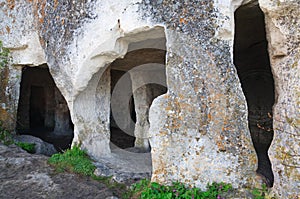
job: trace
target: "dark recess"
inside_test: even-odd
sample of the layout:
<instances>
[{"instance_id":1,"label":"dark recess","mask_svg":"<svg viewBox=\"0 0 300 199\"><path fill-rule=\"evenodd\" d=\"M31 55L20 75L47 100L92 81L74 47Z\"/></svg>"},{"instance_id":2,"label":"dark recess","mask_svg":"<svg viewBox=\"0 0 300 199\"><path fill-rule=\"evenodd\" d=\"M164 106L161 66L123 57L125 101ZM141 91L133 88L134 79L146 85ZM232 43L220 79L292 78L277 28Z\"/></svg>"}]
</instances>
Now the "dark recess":
<instances>
[{"instance_id":1,"label":"dark recess","mask_svg":"<svg viewBox=\"0 0 300 199\"><path fill-rule=\"evenodd\" d=\"M248 107L248 117L249 127L252 139L258 158L258 166L257 173L263 176L266 183L269 187L273 187L274 178L270 160L268 154L268 150L273 138L273 128L272 107L274 103L274 82L269 59L267 42L265 28L264 15L258 4L259 3L242 6L235 11L235 27L234 50L234 63L237 69L238 75L242 84L242 88L246 98Z\"/></svg>"},{"instance_id":2,"label":"dark recess","mask_svg":"<svg viewBox=\"0 0 300 199\"><path fill-rule=\"evenodd\" d=\"M111 72L111 93L112 93L116 85L121 78L126 78L128 83L128 87L132 90L132 80L128 72L135 67L150 63L156 63L165 64L165 59L166 51L164 50L152 48L142 48L140 49L131 51L127 53L123 59L117 59L110 64ZM135 146L134 127L128 128L133 131L127 133L120 129L113 118L113 114L111 112L110 119L110 129L111 133L110 142L122 149L130 148ZM148 89L148 92L152 91L153 95L151 99L148 99L152 101L158 96L166 92L167 88L160 85L154 84L147 84L145 89ZM127 103L131 118L134 123L136 123L137 117L135 108L135 104L134 93L128 102L119 102L122 103ZM139 92L140 87L139 89L133 93ZM165 42L164 40L159 42Z\"/></svg>"},{"instance_id":3,"label":"dark recess","mask_svg":"<svg viewBox=\"0 0 300 199\"><path fill-rule=\"evenodd\" d=\"M23 67L22 74L20 92L17 115L17 121L16 130L18 134L30 135L41 138L43 140L54 145L59 151L69 148L73 138L73 124L70 117L69 109L65 100L56 86L47 66L46 64L38 67Z\"/></svg>"}]
</instances>

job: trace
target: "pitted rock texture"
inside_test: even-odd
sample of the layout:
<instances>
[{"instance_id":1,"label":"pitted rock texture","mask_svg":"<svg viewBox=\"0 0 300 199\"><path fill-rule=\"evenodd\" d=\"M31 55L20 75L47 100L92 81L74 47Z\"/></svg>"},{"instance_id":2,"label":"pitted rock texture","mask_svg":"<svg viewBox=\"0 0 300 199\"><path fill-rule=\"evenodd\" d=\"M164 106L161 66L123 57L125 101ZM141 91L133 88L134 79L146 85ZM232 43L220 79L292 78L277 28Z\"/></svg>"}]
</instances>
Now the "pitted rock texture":
<instances>
[{"instance_id":1,"label":"pitted rock texture","mask_svg":"<svg viewBox=\"0 0 300 199\"><path fill-rule=\"evenodd\" d=\"M60 67L61 64L66 64L67 66L70 62L68 54L69 54L68 47L84 30L79 27L93 19L97 18L97 14L93 12L93 6L95 6L95 1L88 1L84 0L78 1L65 1L61 0L53 1L43 0L34 3L34 11L38 20L38 27L40 35L41 43L43 45L47 62L51 66L50 68L51 72L55 79L65 79L65 81L56 80L58 86L64 93L64 95L71 94L72 90L72 85L70 85L70 81L72 81L72 77L68 74L72 72L72 64L67 67ZM52 59L54 55L56 58Z\"/></svg>"},{"instance_id":2,"label":"pitted rock texture","mask_svg":"<svg viewBox=\"0 0 300 199\"><path fill-rule=\"evenodd\" d=\"M217 7L210 1L190 1L183 3L164 1L160 3L150 2L141 7L151 13L154 20L165 23L168 28L166 33L168 42L167 51L167 73L168 93L154 100L153 104L150 110L150 144L152 148L153 173L152 180L164 183L178 180L190 184L205 188L206 182L219 181L231 182L236 187L252 184L257 161L247 125L246 107L245 100L237 76L235 69L230 59L230 42L215 37L219 25L217 19L219 12Z\"/></svg>"},{"instance_id":3,"label":"pitted rock texture","mask_svg":"<svg viewBox=\"0 0 300 199\"><path fill-rule=\"evenodd\" d=\"M47 62L56 84L67 101L74 126L74 144L79 144L95 158L109 157L113 154L109 146L110 138L110 125L111 77L109 65L115 60L123 57L131 50L130 45L153 39L166 38L166 75L168 92L153 101L150 110L150 140L153 171L152 180L167 184L174 180L204 188L208 182L217 181L232 183L234 187L250 186L254 184L257 161L247 123L247 104L232 60L234 31L234 10L242 4L255 1L239 0L223 1L219 0L185 1L160 0L154 1L125 0L79 1L7 1L1 0L1 16L7 19L0 23L2 31L0 37L11 50L16 65L40 65ZM269 150L274 174L274 191L284 198L293 198L299 191L299 130L299 2L295 0L259 0L260 6L265 13L270 56L276 91L274 111L274 140ZM3 89L16 91L19 84L16 80L14 85L5 85ZM14 104L18 101L18 95L4 94L11 97ZM6 103L9 109L16 110L13 105ZM113 66L116 71L119 66ZM12 70L19 69L15 66Z\"/></svg>"},{"instance_id":4,"label":"pitted rock texture","mask_svg":"<svg viewBox=\"0 0 300 199\"><path fill-rule=\"evenodd\" d=\"M11 66L11 62L8 66L1 68L0 69L0 121L2 121L2 126L6 129L10 130L14 130L16 125L15 122L17 118L17 112L19 93L20 85L21 77L20 79L21 72L22 71Z\"/></svg>"},{"instance_id":5,"label":"pitted rock texture","mask_svg":"<svg viewBox=\"0 0 300 199\"><path fill-rule=\"evenodd\" d=\"M140 2L132 0L126 1L77 2L75 6L72 2L65 3L61 2L37 1L39 18L38 27L39 33L49 67L55 81L68 103L74 125L74 143L80 143L96 159L110 154L109 139L110 72L106 66L117 58L123 57L128 50L128 45L135 42L166 37L167 41L167 76L168 93L152 103L154 115L150 113L150 141L152 149L153 175L152 179L164 183L179 180L191 185L196 185L202 188L210 181L223 181L232 183L235 187L247 185L251 185L256 165L256 158L247 126L246 110L246 102L241 90L235 69L231 61L231 40L217 37L217 30L224 24L223 20L231 16L223 16L218 10L218 6L211 1L187 1L182 3L170 1L151 1ZM83 13L91 13L98 15L93 19ZM161 120L156 122L153 118Z\"/></svg>"},{"instance_id":6,"label":"pitted rock texture","mask_svg":"<svg viewBox=\"0 0 300 199\"><path fill-rule=\"evenodd\" d=\"M273 141L269 149L269 153L272 165L274 176L274 184L273 191L281 198L295 198L299 197L300 189L300 138L299 140L300 132L300 88L299 84L300 74L300 36L299 32L300 22L300 1L280 1L260 0L260 5L266 16L266 25L269 47L269 52L273 75L275 79L276 100L273 109L274 114L273 119L274 136Z\"/></svg>"},{"instance_id":7,"label":"pitted rock texture","mask_svg":"<svg viewBox=\"0 0 300 199\"><path fill-rule=\"evenodd\" d=\"M51 198L55 199L84 198L96 198L101 199L115 195L113 190L109 190L106 186L85 177L69 173L56 173L47 163L48 157L39 155L33 155L26 152L15 146L7 146L0 144L0 198L22 198L26 199L33 198Z\"/></svg>"}]
</instances>

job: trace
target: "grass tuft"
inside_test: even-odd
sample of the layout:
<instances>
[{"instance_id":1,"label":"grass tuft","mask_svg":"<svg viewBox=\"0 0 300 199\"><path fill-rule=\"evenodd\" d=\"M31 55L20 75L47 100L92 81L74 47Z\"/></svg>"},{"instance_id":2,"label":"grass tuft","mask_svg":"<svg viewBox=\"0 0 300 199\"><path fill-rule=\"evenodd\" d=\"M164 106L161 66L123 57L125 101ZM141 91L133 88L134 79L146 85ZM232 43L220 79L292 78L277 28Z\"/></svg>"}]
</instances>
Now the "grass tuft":
<instances>
[{"instance_id":1,"label":"grass tuft","mask_svg":"<svg viewBox=\"0 0 300 199\"><path fill-rule=\"evenodd\" d=\"M86 152L80 149L79 146L75 146L71 149L69 149L63 153L58 153L53 155L49 158L48 163L54 166L55 166L57 172L62 172L67 171L93 177L96 166L94 165L89 157Z\"/></svg>"},{"instance_id":2,"label":"grass tuft","mask_svg":"<svg viewBox=\"0 0 300 199\"><path fill-rule=\"evenodd\" d=\"M14 144L20 147L30 153L35 153L35 144L33 143L19 142L15 142L12 135L9 131L2 127L2 121L0 121L0 143L4 143L3 144L8 146L12 144Z\"/></svg>"},{"instance_id":3,"label":"grass tuft","mask_svg":"<svg viewBox=\"0 0 300 199\"><path fill-rule=\"evenodd\" d=\"M224 194L233 189L230 184L222 183L213 183L207 185L207 191L202 191L198 188L192 188L186 187L183 183L177 182L173 182L172 186L167 186L161 185L155 182L151 182L148 180L141 180L141 181L133 185L131 189L131 193L127 194L127 198L133 198L148 199L152 198L159 199L183 199L187 198L196 199L222 199Z\"/></svg>"},{"instance_id":4,"label":"grass tuft","mask_svg":"<svg viewBox=\"0 0 300 199\"><path fill-rule=\"evenodd\" d=\"M15 144L23 149L29 153L33 153L31 154L35 153L35 144L33 143L20 142L16 142Z\"/></svg>"}]
</instances>

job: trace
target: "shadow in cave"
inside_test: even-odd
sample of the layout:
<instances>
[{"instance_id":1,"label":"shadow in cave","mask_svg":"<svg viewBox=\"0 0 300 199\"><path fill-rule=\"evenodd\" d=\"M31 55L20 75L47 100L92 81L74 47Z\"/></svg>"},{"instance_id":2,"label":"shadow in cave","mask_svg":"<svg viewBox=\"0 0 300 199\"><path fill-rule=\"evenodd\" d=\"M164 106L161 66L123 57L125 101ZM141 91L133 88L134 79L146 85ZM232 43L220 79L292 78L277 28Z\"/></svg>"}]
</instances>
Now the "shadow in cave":
<instances>
[{"instance_id":1,"label":"shadow in cave","mask_svg":"<svg viewBox=\"0 0 300 199\"><path fill-rule=\"evenodd\" d=\"M73 125L67 104L64 98L56 86L47 66L46 64L38 67L24 67L22 71L22 75L20 93L17 115L17 121L16 130L18 134L27 135L31 135L39 138L46 142L53 144L56 149L60 151L70 148L73 137Z\"/></svg>"},{"instance_id":2,"label":"shadow in cave","mask_svg":"<svg viewBox=\"0 0 300 199\"><path fill-rule=\"evenodd\" d=\"M122 85L126 91L124 93L120 93L111 105L113 110L113 106L117 106L121 108L118 112L129 112L131 116L123 116L121 120L124 129L126 129L126 133L122 130L116 122L114 117L115 115L111 113L110 125L111 135L110 139L111 143L111 149L114 149L113 144L120 148L133 152L144 153L150 152L151 148L148 137L149 123L148 114L149 116L149 110L153 100L167 91L167 87L153 83L149 79L161 78L165 83L165 67L158 69L156 64L164 65L166 52L165 50L150 48L142 48L140 49L131 51L127 53L123 59L118 59L111 63L111 94L114 91L116 84ZM142 46L146 43L151 42L158 43L165 43L165 38L157 40L145 40L137 46ZM130 93L131 97L129 101L125 96Z\"/></svg>"},{"instance_id":3,"label":"shadow in cave","mask_svg":"<svg viewBox=\"0 0 300 199\"><path fill-rule=\"evenodd\" d=\"M111 143L122 149L130 148L134 147L135 138L133 134L133 132L130 134L123 131L119 126L115 120L112 113L110 115L110 133L111 131L110 139ZM129 79L126 81L130 83L129 87L130 85L131 87L131 82L128 76L125 71L111 69L111 93L112 93L115 86L122 76L126 78L126 77ZM136 122L136 116L134 108L134 100L131 96L128 106L132 121ZM132 125L130 129L134 129L134 125L133 127ZM122 103L121 100L120 103Z\"/></svg>"},{"instance_id":4,"label":"shadow in cave","mask_svg":"<svg viewBox=\"0 0 300 199\"><path fill-rule=\"evenodd\" d=\"M271 70L267 46L267 42L265 28L264 15L259 6L257 1L256 2L239 7L235 13L235 27L234 50L234 63L237 69L238 75L242 84L242 88L246 98L248 107L248 122L252 140L258 159L258 167L256 172L264 177L265 182L269 187L273 187L274 178L270 160L268 154L268 150L273 138L273 128L272 107L274 103L274 82Z\"/></svg>"}]
</instances>

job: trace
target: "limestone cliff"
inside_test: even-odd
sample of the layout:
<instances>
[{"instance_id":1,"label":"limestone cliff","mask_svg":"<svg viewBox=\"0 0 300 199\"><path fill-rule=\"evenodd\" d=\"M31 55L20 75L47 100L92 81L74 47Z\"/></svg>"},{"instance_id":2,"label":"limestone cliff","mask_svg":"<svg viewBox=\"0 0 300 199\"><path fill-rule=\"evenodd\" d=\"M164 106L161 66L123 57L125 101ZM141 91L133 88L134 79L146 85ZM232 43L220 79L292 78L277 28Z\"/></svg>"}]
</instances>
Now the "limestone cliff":
<instances>
[{"instance_id":1,"label":"limestone cliff","mask_svg":"<svg viewBox=\"0 0 300 199\"><path fill-rule=\"evenodd\" d=\"M8 122L11 128L15 127L19 96L19 90L22 73L22 68L40 66L46 63L57 87L67 102L57 102L57 107L63 107L65 117L56 116L56 120L65 120L68 116L66 103L69 109L74 128L73 144L79 143L96 159L107 157L116 162L120 156L116 153L111 138L115 127L137 139L133 146L147 151L151 149L152 163L152 180L167 184L176 180L203 188L208 182L217 181L232 183L234 187L256 186L256 171L269 180L274 192L282 198L295 198L299 191L299 89L299 47L300 5L297 0L228 0L201 0L178 1L164 0L151 1L131 0L102 1L92 0L66 1L58 0L10 1L0 0L0 16L4 19L1 23L0 39L11 52L13 59L11 66L1 70L1 96L0 119L5 120L7 112L1 110L11 110ZM263 152L265 158L261 161L260 148L256 146L256 136L270 136ZM130 154L122 153L122 162L128 154L127 161L131 161ZM262 116L265 120L252 119ZM253 86L257 87L257 93Z\"/></svg>"}]
</instances>

